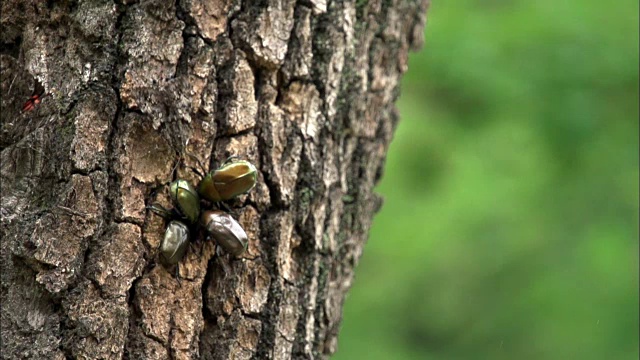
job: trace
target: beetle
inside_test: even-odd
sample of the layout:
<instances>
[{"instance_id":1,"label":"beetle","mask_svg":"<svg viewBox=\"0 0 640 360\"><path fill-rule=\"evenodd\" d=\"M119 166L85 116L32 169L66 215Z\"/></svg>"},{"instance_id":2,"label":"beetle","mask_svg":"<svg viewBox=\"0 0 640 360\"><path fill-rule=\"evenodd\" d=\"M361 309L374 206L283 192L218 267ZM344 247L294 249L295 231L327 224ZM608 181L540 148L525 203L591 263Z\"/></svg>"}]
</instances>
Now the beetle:
<instances>
[{"instance_id":1,"label":"beetle","mask_svg":"<svg viewBox=\"0 0 640 360\"><path fill-rule=\"evenodd\" d=\"M233 156L224 162L219 168L207 174L200 182L198 188L199 195L203 198L213 202L218 202L232 199L237 196L248 192L256 185L257 179L257 170L255 166L249 162L244 160L236 160Z\"/></svg>"},{"instance_id":2,"label":"beetle","mask_svg":"<svg viewBox=\"0 0 640 360\"><path fill-rule=\"evenodd\" d=\"M169 189L171 200L174 205L174 209L168 210L157 204L148 207L155 213L170 221L166 228L164 237L160 245L160 251L165 263L170 265L177 264L185 254L189 243L192 230L196 233L201 225L206 230L207 234L214 238L217 244L233 256L238 256L245 252L248 246L248 236L242 227L231 215L219 210L208 210L201 213L200 208L200 198L217 203L234 198L249 191L257 184L257 168L249 162L230 157L217 169L202 177L197 190L186 180L178 179L169 184Z\"/></svg>"},{"instance_id":3,"label":"beetle","mask_svg":"<svg viewBox=\"0 0 640 360\"><path fill-rule=\"evenodd\" d=\"M179 221L173 220L167 226L164 237L160 245L160 251L164 259L166 264L171 265L177 264L185 254L190 240L190 232L188 227L183 223Z\"/></svg>"},{"instance_id":4,"label":"beetle","mask_svg":"<svg viewBox=\"0 0 640 360\"><path fill-rule=\"evenodd\" d=\"M208 210L203 212L201 219L201 224L222 248L234 256L239 256L248 248L248 237L245 231L236 220L227 213L219 210Z\"/></svg>"},{"instance_id":5,"label":"beetle","mask_svg":"<svg viewBox=\"0 0 640 360\"><path fill-rule=\"evenodd\" d=\"M184 220L190 224L195 224L198 220L200 212L200 199L196 190L187 180L179 179L169 184L170 192L170 197L175 207L169 211L157 203L147 208L166 219L172 219L177 218Z\"/></svg>"},{"instance_id":6,"label":"beetle","mask_svg":"<svg viewBox=\"0 0 640 360\"><path fill-rule=\"evenodd\" d=\"M171 220L166 229L164 237L160 245L160 251L164 258L166 263L170 265L177 264L184 255L188 246L190 239L190 228L182 222L174 219L186 220L193 225L198 222L200 211L200 199L194 187L187 180L178 179L169 185L171 199L175 207L171 210L168 210L156 203L148 208L153 212L167 220Z\"/></svg>"},{"instance_id":7,"label":"beetle","mask_svg":"<svg viewBox=\"0 0 640 360\"><path fill-rule=\"evenodd\" d=\"M28 112L32 110L38 105L39 105L44 97L48 95L49 94L34 94L23 104L22 108L22 112Z\"/></svg>"},{"instance_id":8,"label":"beetle","mask_svg":"<svg viewBox=\"0 0 640 360\"><path fill-rule=\"evenodd\" d=\"M27 101L23 104L22 109L22 113L28 112L32 110L41 103L42 99L50 94L45 93L45 89L43 85L37 80L35 80L34 89L33 93Z\"/></svg>"},{"instance_id":9,"label":"beetle","mask_svg":"<svg viewBox=\"0 0 640 360\"><path fill-rule=\"evenodd\" d=\"M192 224L197 223L200 212L200 199L197 191L187 180L179 179L170 184L170 194L172 201L177 208L179 213Z\"/></svg>"}]
</instances>

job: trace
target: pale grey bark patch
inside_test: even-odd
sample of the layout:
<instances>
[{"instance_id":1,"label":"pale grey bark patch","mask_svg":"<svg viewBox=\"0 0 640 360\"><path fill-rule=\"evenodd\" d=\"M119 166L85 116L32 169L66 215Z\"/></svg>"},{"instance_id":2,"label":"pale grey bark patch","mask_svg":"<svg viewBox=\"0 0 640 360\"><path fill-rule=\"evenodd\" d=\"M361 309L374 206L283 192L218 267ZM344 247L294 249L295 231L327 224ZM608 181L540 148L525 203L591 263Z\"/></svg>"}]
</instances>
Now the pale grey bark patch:
<instances>
[{"instance_id":1,"label":"pale grey bark patch","mask_svg":"<svg viewBox=\"0 0 640 360\"><path fill-rule=\"evenodd\" d=\"M383 201L372 191L379 178L398 117L395 107L400 76L406 69L408 51L420 46L427 1L227 1L214 3L196 0L160 1L7 1L2 2L0 49L2 122L0 134L2 242L2 358L62 359L67 358L108 359L252 359L325 358L336 351L343 303L350 286L374 215ZM164 231L164 221L146 208L153 203L171 206L165 184L177 176L197 183L200 177L187 167L212 169L232 154L253 162L259 170L257 187L228 204L250 238L247 252L238 258L216 253L213 242L200 231L177 268L161 265L157 250ZM38 81L48 94L33 111L21 112L22 104L31 96Z\"/></svg>"}]
</instances>

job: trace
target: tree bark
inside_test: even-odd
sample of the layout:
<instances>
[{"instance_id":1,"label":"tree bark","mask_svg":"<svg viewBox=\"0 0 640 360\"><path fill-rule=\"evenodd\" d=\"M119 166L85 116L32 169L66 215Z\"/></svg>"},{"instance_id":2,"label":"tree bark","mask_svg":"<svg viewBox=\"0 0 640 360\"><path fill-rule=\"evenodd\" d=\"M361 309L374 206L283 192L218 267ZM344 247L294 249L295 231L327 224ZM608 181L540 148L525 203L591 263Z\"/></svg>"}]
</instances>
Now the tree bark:
<instances>
[{"instance_id":1,"label":"tree bark","mask_svg":"<svg viewBox=\"0 0 640 360\"><path fill-rule=\"evenodd\" d=\"M208 1L204 0L42 1L7 0L2 3L1 65L2 107L1 167L2 215L2 359L288 359L325 358L336 351L342 306L364 246L373 215L382 204L373 190L382 173L386 152L399 116L394 105L401 74L407 69L407 51L420 45L427 0L330 1L318 0ZM238 259L216 254L212 242L199 233L179 265L180 283L172 269L159 264L157 249L166 223L145 208L156 201L169 206L165 185L176 174L197 183L199 177L183 165L197 167L197 162L185 154L192 153L212 170L231 154L249 160L260 169L257 188L229 205L250 237L249 250ZM32 111L20 111L38 81L48 95Z\"/></svg>"}]
</instances>

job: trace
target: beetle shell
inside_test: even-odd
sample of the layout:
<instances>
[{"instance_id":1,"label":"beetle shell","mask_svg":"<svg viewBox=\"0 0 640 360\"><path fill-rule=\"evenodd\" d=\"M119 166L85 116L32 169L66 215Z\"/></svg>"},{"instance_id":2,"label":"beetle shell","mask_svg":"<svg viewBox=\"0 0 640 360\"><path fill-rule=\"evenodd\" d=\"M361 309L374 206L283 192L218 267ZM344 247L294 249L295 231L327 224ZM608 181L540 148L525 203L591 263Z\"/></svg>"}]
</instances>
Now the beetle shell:
<instances>
[{"instance_id":1,"label":"beetle shell","mask_svg":"<svg viewBox=\"0 0 640 360\"><path fill-rule=\"evenodd\" d=\"M173 202L179 210L180 214L186 218L191 223L197 223L200 212L200 201L198 193L194 187L186 180L178 179L170 184L170 195Z\"/></svg>"},{"instance_id":2,"label":"beetle shell","mask_svg":"<svg viewBox=\"0 0 640 360\"><path fill-rule=\"evenodd\" d=\"M181 222L177 221L171 221L168 225L160 247L160 251L165 262L170 265L178 263L184 255L188 247L189 241L189 230L187 226Z\"/></svg>"},{"instance_id":3,"label":"beetle shell","mask_svg":"<svg viewBox=\"0 0 640 360\"><path fill-rule=\"evenodd\" d=\"M224 212L216 210L217 211L205 211L201 218L201 223L215 240L218 245L234 256L239 256L247 249L248 243L248 238L246 233L237 221L230 215Z\"/></svg>"},{"instance_id":4,"label":"beetle shell","mask_svg":"<svg viewBox=\"0 0 640 360\"><path fill-rule=\"evenodd\" d=\"M219 169L209 173L205 177L200 183L198 191L202 197L210 201L217 202L231 199L237 196L248 192L255 186L257 179L257 170L254 165L247 161L241 160L236 161L231 161L222 165Z\"/></svg>"}]
</instances>

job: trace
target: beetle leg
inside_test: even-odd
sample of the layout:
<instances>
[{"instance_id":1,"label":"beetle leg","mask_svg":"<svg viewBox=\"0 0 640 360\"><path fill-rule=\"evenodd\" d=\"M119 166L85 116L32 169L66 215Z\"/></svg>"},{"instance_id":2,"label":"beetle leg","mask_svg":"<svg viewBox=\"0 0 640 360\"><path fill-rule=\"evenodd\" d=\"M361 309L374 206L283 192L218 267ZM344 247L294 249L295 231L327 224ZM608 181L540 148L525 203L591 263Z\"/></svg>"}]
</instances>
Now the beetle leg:
<instances>
[{"instance_id":1,"label":"beetle leg","mask_svg":"<svg viewBox=\"0 0 640 360\"><path fill-rule=\"evenodd\" d=\"M220 259L220 264L223 270L224 275L225 277L230 274L231 274L232 271L226 256L223 256L223 254L218 254L218 258ZM222 249L218 245L217 249L220 250Z\"/></svg>"},{"instance_id":2,"label":"beetle leg","mask_svg":"<svg viewBox=\"0 0 640 360\"><path fill-rule=\"evenodd\" d=\"M175 275L177 281L181 288L181 285L182 287L181 280L179 269L179 264L176 264L176 268Z\"/></svg>"},{"instance_id":3,"label":"beetle leg","mask_svg":"<svg viewBox=\"0 0 640 360\"><path fill-rule=\"evenodd\" d=\"M184 166L186 167L196 174L197 175L202 178L204 178L204 177L203 173L202 173L195 168L187 165Z\"/></svg>"},{"instance_id":4,"label":"beetle leg","mask_svg":"<svg viewBox=\"0 0 640 360\"><path fill-rule=\"evenodd\" d=\"M172 215L171 211L166 209L162 206L156 203L154 204L145 208L147 209L162 217L167 220L171 218L173 216Z\"/></svg>"},{"instance_id":5,"label":"beetle leg","mask_svg":"<svg viewBox=\"0 0 640 360\"><path fill-rule=\"evenodd\" d=\"M215 247L215 253L216 257L222 257L223 254L222 249L216 242Z\"/></svg>"},{"instance_id":6,"label":"beetle leg","mask_svg":"<svg viewBox=\"0 0 640 360\"><path fill-rule=\"evenodd\" d=\"M173 167L171 173L170 173L171 175L172 180L174 177L175 172L178 167L180 163L181 162L179 158L178 159Z\"/></svg>"},{"instance_id":7,"label":"beetle leg","mask_svg":"<svg viewBox=\"0 0 640 360\"><path fill-rule=\"evenodd\" d=\"M224 210L229 213L231 213L231 210L228 205L221 201L219 202L217 202L218 207L223 209Z\"/></svg>"}]
</instances>

